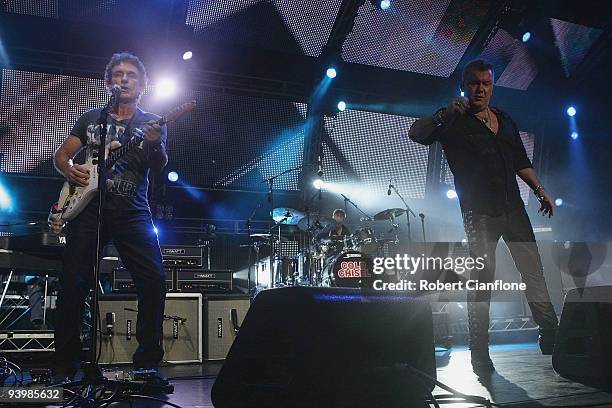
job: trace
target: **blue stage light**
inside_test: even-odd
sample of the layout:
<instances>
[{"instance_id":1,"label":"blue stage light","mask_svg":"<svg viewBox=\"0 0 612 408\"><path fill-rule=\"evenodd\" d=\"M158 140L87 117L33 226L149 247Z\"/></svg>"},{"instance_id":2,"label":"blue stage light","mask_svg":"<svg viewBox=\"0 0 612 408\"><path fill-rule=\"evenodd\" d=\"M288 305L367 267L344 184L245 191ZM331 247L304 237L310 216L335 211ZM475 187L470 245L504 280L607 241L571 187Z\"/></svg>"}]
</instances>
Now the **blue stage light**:
<instances>
[{"instance_id":1,"label":"blue stage light","mask_svg":"<svg viewBox=\"0 0 612 408\"><path fill-rule=\"evenodd\" d=\"M347 104L343 101L339 101L337 105L338 110L341 111L345 111L347 107Z\"/></svg>"},{"instance_id":2,"label":"blue stage light","mask_svg":"<svg viewBox=\"0 0 612 408\"><path fill-rule=\"evenodd\" d=\"M452 199L457 198L457 195L455 190L451 189L449 189L446 194L447 198Z\"/></svg>"},{"instance_id":3,"label":"blue stage light","mask_svg":"<svg viewBox=\"0 0 612 408\"><path fill-rule=\"evenodd\" d=\"M522 41L525 43L529 41L531 37L531 33L528 31L524 33L522 37Z\"/></svg>"},{"instance_id":4,"label":"blue stage light","mask_svg":"<svg viewBox=\"0 0 612 408\"><path fill-rule=\"evenodd\" d=\"M153 229L156 235L159 235L159 232L157 227L155 226L153 226Z\"/></svg>"},{"instance_id":5,"label":"blue stage light","mask_svg":"<svg viewBox=\"0 0 612 408\"><path fill-rule=\"evenodd\" d=\"M169 181L173 182L177 182L179 178L179 176L177 172L175 171L170 171L167 176Z\"/></svg>"},{"instance_id":6,"label":"blue stage light","mask_svg":"<svg viewBox=\"0 0 612 408\"><path fill-rule=\"evenodd\" d=\"M570 134L572 135L570 135L573 140L574 140L578 139L579 135L578 132L575 131Z\"/></svg>"},{"instance_id":7,"label":"blue stage light","mask_svg":"<svg viewBox=\"0 0 612 408\"><path fill-rule=\"evenodd\" d=\"M3 185L0 184L0 209L6 211L11 211L12 209L13 203L11 198L8 192Z\"/></svg>"},{"instance_id":8,"label":"blue stage light","mask_svg":"<svg viewBox=\"0 0 612 408\"><path fill-rule=\"evenodd\" d=\"M570 106L567 110L567 115L571 117L575 116L577 112L575 107L574 106Z\"/></svg>"},{"instance_id":9,"label":"blue stage light","mask_svg":"<svg viewBox=\"0 0 612 408\"><path fill-rule=\"evenodd\" d=\"M390 8L391 4L391 1L389 0L381 0L380 3L380 7L382 10L386 10Z\"/></svg>"},{"instance_id":10,"label":"blue stage light","mask_svg":"<svg viewBox=\"0 0 612 408\"><path fill-rule=\"evenodd\" d=\"M563 200L562 198L559 198L555 199L555 204L558 208L559 207L563 205Z\"/></svg>"},{"instance_id":11,"label":"blue stage light","mask_svg":"<svg viewBox=\"0 0 612 408\"><path fill-rule=\"evenodd\" d=\"M332 79L336 77L337 76L337 72L335 68L329 68L326 70L326 74L328 78Z\"/></svg>"}]
</instances>

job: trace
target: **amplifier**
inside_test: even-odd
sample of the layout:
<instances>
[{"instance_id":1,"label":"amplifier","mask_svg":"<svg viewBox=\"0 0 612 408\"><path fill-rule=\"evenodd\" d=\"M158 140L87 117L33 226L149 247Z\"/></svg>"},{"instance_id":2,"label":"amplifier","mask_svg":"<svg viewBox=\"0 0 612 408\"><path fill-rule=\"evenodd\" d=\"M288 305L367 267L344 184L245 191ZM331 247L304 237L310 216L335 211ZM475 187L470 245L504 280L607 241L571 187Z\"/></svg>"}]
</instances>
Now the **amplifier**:
<instances>
[{"instance_id":1,"label":"amplifier","mask_svg":"<svg viewBox=\"0 0 612 408\"><path fill-rule=\"evenodd\" d=\"M163 320L163 337L164 361L172 363L189 363L202 362L202 295L194 293L168 293L166 297L164 315L186 319L182 321L168 318ZM131 363L133 354L138 346L136 331L137 313L128 309L138 310L138 303L136 295L132 294L122 294L118 295L102 295L99 304L103 328L101 346L100 364L107 364ZM108 335L105 325L109 324L107 319L111 320L112 335Z\"/></svg>"},{"instance_id":2,"label":"amplifier","mask_svg":"<svg viewBox=\"0 0 612 408\"><path fill-rule=\"evenodd\" d=\"M233 343L239 329L250 307L250 298L245 295L207 295L204 299L204 356L206 360L222 360L226 358L227 354Z\"/></svg>"},{"instance_id":3,"label":"amplifier","mask_svg":"<svg viewBox=\"0 0 612 408\"><path fill-rule=\"evenodd\" d=\"M216 270L200 269L196 270L190 269L175 269L176 277L176 287L178 292L232 292L232 270Z\"/></svg>"},{"instance_id":4,"label":"amplifier","mask_svg":"<svg viewBox=\"0 0 612 408\"><path fill-rule=\"evenodd\" d=\"M203 268L203 248L199 246L187 245L162 245L161 248L162 258L162 262L165 267L180 268Z\"/></svg>"},{"instance_id":5,"label":"amplifier","mask_svg":"<svg viewBox=\"0 0 612 408\"><path fill-rule=\"evenodd\" d=\"M121 267L113 269L113 285L112 283L113 292L136 293L136 289L130 273L126 268ZM174 277L173 279L174 272L172 269L164 268L164 270L166 277L166 287L167 291L174 291Z\"/></svg>"}]
</instances>

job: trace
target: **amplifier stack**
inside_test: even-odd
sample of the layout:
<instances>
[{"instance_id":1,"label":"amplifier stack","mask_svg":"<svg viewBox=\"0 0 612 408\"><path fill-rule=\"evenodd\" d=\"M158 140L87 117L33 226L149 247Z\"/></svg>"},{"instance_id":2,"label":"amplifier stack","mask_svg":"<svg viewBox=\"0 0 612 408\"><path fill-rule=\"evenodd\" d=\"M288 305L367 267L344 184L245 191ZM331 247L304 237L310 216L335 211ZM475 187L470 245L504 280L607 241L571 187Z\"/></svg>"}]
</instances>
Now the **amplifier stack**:
<instances>
[{"instance_id":1,"label":"amplifier stack","mask_svg":"<svg viewBox=\"0 0 612 408\"><path fill-rule=\"evenodd\" d=\"M232 282L233 274L231 270L215 270L207 269L205 265L202 247L193 245L167 245L161 246L162 260L166 277L167 292L202 293L231 293L233 288ZM113 291L121 293L136 293L134 283L128 270L120 266L113 271Z\"/></svg>"}]
</instances>

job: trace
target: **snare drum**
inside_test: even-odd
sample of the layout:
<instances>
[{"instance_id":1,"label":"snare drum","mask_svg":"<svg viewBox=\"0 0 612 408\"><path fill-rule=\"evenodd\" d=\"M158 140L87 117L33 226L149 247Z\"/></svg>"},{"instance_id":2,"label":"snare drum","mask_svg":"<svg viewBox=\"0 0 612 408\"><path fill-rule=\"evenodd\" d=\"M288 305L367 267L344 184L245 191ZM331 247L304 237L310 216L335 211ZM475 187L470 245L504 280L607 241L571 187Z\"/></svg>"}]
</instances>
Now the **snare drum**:
<instances>
[{"instance_id":1,"label":"snare drum","mask_svg":"<svg viewBox=\"0 0 612 408\"><path fill-rule=\"evenodd\" d=\"M371 288L372 272L372 259L363 253L356 251L345 251L328 259L325 264L322 272L323 278L323 286L362 288Z\"/></svg>"}]
</instances>

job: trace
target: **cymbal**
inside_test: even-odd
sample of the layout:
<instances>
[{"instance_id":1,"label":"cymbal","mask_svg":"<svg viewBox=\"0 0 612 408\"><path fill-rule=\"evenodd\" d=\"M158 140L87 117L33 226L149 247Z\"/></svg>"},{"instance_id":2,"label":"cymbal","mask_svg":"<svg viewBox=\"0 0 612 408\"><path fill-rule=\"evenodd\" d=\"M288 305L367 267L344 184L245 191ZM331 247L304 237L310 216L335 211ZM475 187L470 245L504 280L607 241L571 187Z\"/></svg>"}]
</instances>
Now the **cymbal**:
<instances>
[{"instance_id":1,"label":"cymbal","mask_svg":"<svg viewBox=\"0 0 612 408\"><path fill-rule=\"evenodd\" d=\"M387 209L380 212L374 215L374 220L387 220L400 216L406 212L406 210L399 208L394 208L390 209Z\"/></svg>"},{"instance_id":2,"label":"cymbal","mask_svg":"<svg viewBox=\"0 0 612 408\"><path fill-rule=\"evenodd\" d=\"M278 235L265 233L258 233L256 234L252 234L251 233L250 238L254 240L267 242L268 241L269 241L271 237L273 242L278 242ZM285 237L281 236L280 238L281 242L286 242L289 240Z\"/></svg>"},{"instance_id":3,"label":"cymbal","mask_svg":"<svg viewBox=\"0 0 612 408\"><path fill-rule=\"evenodd\" d=\"M275 222L286 225L297 225L299 221L306 216L301 212L291 208L279 207L273 209L272 213L272 217Z\"/></svg>"},{"instance_id":4,"label":"cymbal","mask_svg":"<svg viewBox=\"0 0 612 408\"><path fill-rule=\"evenodd\" d=\"M323 229L335 221L330 218L326 217L322 217L310 216L310 229L313 230ZM298 228L306 232L308 228L308 224L309 218L305 217L298 222Z\"/></svg>"}]
</instances>

